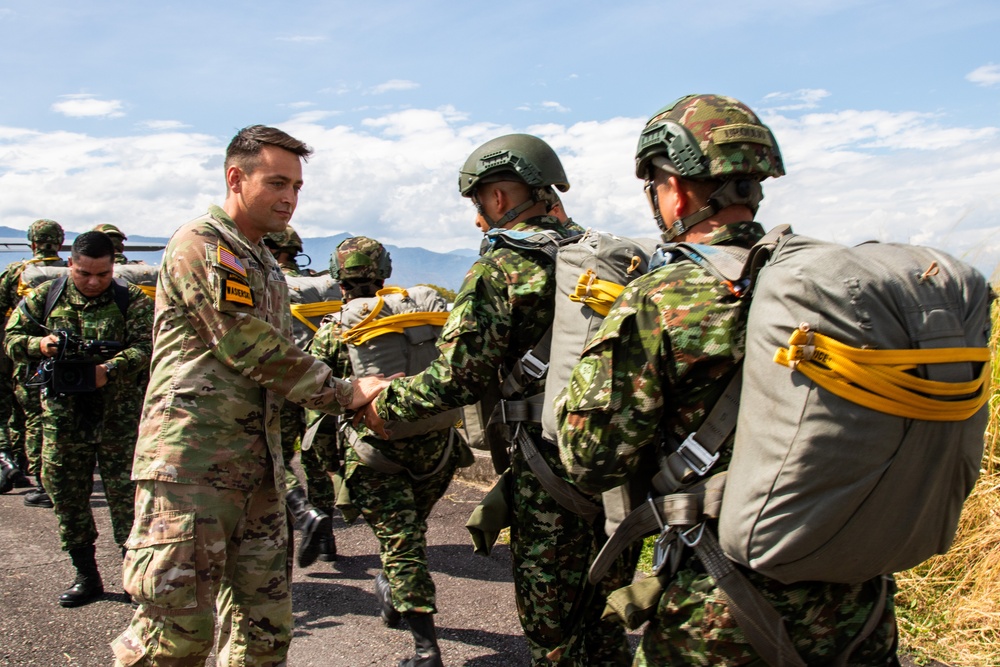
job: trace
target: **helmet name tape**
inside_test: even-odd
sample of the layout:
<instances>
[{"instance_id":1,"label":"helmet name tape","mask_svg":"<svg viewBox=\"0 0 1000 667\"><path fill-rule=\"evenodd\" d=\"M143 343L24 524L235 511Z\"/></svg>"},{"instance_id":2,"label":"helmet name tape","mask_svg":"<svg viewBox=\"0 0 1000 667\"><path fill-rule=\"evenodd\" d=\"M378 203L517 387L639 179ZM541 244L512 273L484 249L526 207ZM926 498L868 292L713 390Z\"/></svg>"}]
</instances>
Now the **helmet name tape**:
<instances>
[{"instance_id":1,"label":"helmet name tape","mask_svg":"<svg viewBox=\"0 0 1000 667\"><path fill-rule=\"evenodd\" d=\"M746 124L732 124L714 128L712 131L712 140L717 144L740 143L748 142L755 143L770 147L773 147L774 143L770 132L758 125Z\"/></svg>"}]
</instances>

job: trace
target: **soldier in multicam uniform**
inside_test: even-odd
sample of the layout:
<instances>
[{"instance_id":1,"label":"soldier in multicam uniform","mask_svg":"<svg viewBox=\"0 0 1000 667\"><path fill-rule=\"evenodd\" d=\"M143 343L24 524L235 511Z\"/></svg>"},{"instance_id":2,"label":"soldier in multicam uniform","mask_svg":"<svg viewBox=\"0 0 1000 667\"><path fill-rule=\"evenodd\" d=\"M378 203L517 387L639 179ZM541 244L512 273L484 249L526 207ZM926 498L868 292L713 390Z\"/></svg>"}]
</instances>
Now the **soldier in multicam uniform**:
<instances>
[{"instance_id":1,"label":"soldier in multicam uniform","mask_svg":"<svg viewBox=\"0 0 1000 667\"><path fill-rule=\"evenodd\" d=\"M332 529L332 518L335 500L333 485L328 473L329 463L320 460L318 448L314 447L300 452L300 461L308 483L308 495L291 466L291 462L296 453L295 444L300 441L305 429L305 419L303 407L286 400L280 412L280 424L282 451L285 462L286 502L296 527L304 533L297 554L297 564L301 567L309 567L318 557L327 562L336 561L336 544ZM285 276L298 277L315 273L299 266L296 257L303 252L302 239L289 224L284 231L267 233L263 238L264 245L269 249Z\"/></svg>"},{"instance_id":2,"label":"soldier in multicam uniform","mask_svg":"<svg viewBox=\"0 0 1000 667\"><path fill-rule=\"evenodd\" d=\"M459 190L477 206L477 226L488 235L486 249L467 274L438 342L440 355L423 374L394 381L364 413L366 425L379 432L382 420L412 421L478 401L485 393L498 391L498 382L537 344L553 321L555 293L554 261L539 248L513 247L548 235L548 241L567 238L576 233L547 212L555 202L553 187L566 192L570 186L557 155L544 141L531 135L510 135L491 140L474 151L460 171ZM632 656L621 626L600 620L605 598L587 585L586 574L603 535L596 526L561 505L533 472L521 447L510 449L512 510L510 536L516 599L521 623L535 665L629 664ZM540 423L527 421L516 426L528 435L553 473L560 476L562 468L555 445L542 439ZM544 378L528 377L517 399L535 396L544 390Z\"/></svg>"},{"instance_id":3,"label":"soldier in multicam uniform","mask_svg":"<svg viewBox=\"0 0 1000 667\"><path fill-rule=\"evenodd\" d=\"M415 639L416 655L399 663L404 667L440 667L442 663L432 618L436 611L435 587L428 568L426 548L427 519L435 503L442 497L451 481L461 457L461 447L450 441L450 430L436 431L387 443L360 425L346 428L343 477L353 506L357 507L379 540L382 570L375 579L375 591L381 607L381 617L386 626L396 627L404 616ZM391 258L382 243L360 235L342 241L331 256L330 274L341 283L345 303L358 298L374 297L391 273ZM351 367L339 320L323 323L312 342L311 353L335 368ZM406 468L404 472L390 472L364 462L355 448L358 440L377 450L393 463Z\"/></svg>"},{"instance_id":4,"label":"soldier in multicam uniform","mask_svg":"<svg viewBox=\"0 0 1000 667\"><path fill-rule=\"evenodd\" d=\"M63 607L74 607L88 603L104 593L95 557L97 530L90 505L95 461L99 467L105 496L110 512L115 542L123 549L133 522L134 485L130 478L135 440L145 385L135 383L149 366L154 303L137 287L113 282L114 249L110 237L100 232L86 232L75 239L69 264L69 279L60 278L41 284L14 310L7 328L5 348L10 358L40 360L60 355L58 330L65 330L82 340L119 342L122 348L106 357L87 357L96 363L94 391L57 395L49 385L40 394L44 421L41 478L54 503L62 549L68 552L76 571L75 583L58 598Z\"/></svg>"},{"instance_id":5,"label":"soldier in multicam uniform","mask_svg":"<svg viewBox=\"0 0 1000 667\"><path fill-rule=\"evenodd\" d=\"M218 617L217 664L284 665L292 632L289 547L278 417L282 396L308 408L338 414L368 402L387 380L371 380L352 383L333 377L328 367L291 344L287 284L275 261L260 240L265 233L283 230L293 214L302 182L302 160L312 152L305 144L276 129L258 125L242 129L228 146L224 168L228 193L223 208L211 206L205 215L181 227L168 242L159 276L155 310L152 367L136 447L132 478L137 481L134 523L124 564L125 589L140 604L128 629L112 643L117 665L204 664L215 643Z\"/></svg>"},{"instance_id":6,"label":"soldier in multicam uniform","mask_svg":"<svg viewBox=\"0 0 1000 667\"><path fill-rule=\"evenodd\" d=\"M103 223L95 226L92 231L98 231L107 234L111 239L115 247L114 263L120 265L125 265L131 263L124 254L124 242L128 237L115 225L108 223Z\"/></svg>"},{"instance_id":7,"label":"soldier in multicam uniform","mask_svg":"<svg viewBox=\"0 0 1000 667\"><path fill-rule=\"evenodd\" d=\"M14 362L0 351L0 494L9 491L14 485L27 486L26 474L35 476L37 488L25 495L24 503L29 506L52 508L54 504L45 490L40 476L42 444L42 416L39 387L26 387L23 381L33 375L37 364L27 360ZM30 264L64 267L66 263L58 254L64 239L63 229L56 221L40 219L33 222L26 233L34 256L30 259L11 263L0 276L0 314L5 322L25 294L21 281L23 270ZM24 460L18 461L23 450ZM4 337L0 331L0 343Z\"/></svg>"},{"instance_id":8,"label":"soldier in multicam uniform","mask_svg":"<svg viewBox=\"0 0 1000 667\"><path fill-rule=\"evenodd\" d=\"M598 494L647 471L639 468L639 460L657 445L657 429L666 428L665 438L680 441L697 429L725 387L743 351L745 313L737 298L720 281L694 262L681 261L658 268L627 286L577 364L566 390L555 403L561 422L559 449L570 476L582 490ZM771 131L743 104L726 96L700 95L684 97L652 116L641 136L636 157L636 175L646 181L646 192L664 240L747 248L763 236L763 228L752 219L763 196L760 180L785 174L780 154ZM664 590L642 640L634 665L746 665L763 663L700 562L691 553ZM744 569L745 574L784 619L792 641L806 664L830 664L859 634L876 602L879 588L874 582L856 585L809 582L786 585ZM895 618L890 600L875 630L850 654L851 665L895 665ZM733 451L729 441L713 471L725 471Z\"/></svg>"}]
</instances>

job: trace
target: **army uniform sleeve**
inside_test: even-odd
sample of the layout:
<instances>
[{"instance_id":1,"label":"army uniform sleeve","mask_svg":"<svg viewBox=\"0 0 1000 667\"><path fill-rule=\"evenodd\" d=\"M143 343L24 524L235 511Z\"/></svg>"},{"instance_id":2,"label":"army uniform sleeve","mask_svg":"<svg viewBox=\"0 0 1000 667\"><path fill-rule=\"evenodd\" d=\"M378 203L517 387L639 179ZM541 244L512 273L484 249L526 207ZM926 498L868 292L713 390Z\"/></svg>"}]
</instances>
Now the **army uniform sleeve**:
<instances>
[{"instance_id":1,"label":"army uniform sleeve","mask_svg":"<svg viewBox=\"0 0 1000 667\"><path fill-rule=\"evenodd\" d=\"M51 281L42 285L26 297L23 302L23 307L31 316L26 315L20 304L15 306L7 322L5 330L4 349L8 357L14 360L43 359L39 346L41 339L50 333L42 328L39 323L43 315L45 300L48 290L51 285Z\"/></svg>"},{"instance_id":2,"label":"army uniform sleeve","mask_svg":"<svg viewBox=\"0 0 1000 667\"><path fill-rule=\"evenodd\" d=\"M333 376L329 367L302 351L269 322L257 316L253 299L268 298L265 294L253 295L245 282L241 284L233 273L212 258L221 241L209 225L191 227L175 235L165 255L158 288L164 291L164 302L168 308L182 308L184 316L196 334L208 347L219 362L268 389L303 407L338 414L350 403L353 393L351 384Z\"/></svg>"},{"instance_id":3,"label":"army uniform sleeve","mask_svg":"<svg viewBox=\"0 0 1000 667\"><path fill-rule=\"evenodd\" d=\"M340 339L340 328L336 322L327 322L320 327L306 349L313 356L331 368L333 373L336 377L349 378L352 374L350 362L344 345ZM305 418L307 427L312 425L326 413L315 410L307 410ZM317 434L318 438L324 434Z\"/></svg>"},{"instance_id":4,"label":"army uniform sleeve","mask_svg":"<svg viewBox=\"0 0 1000 667\"><path fill-rule=\"evenodd\" d=\"M637 471L640 450L652 442L663 411L664 397L660 367L665 353L656 310L633 288L627 288L587 347L573 371L567 387L556 399L555 410L560 425L558 442L560 457L572 481L587 493L599 493L620 485Z\"/></svg>"},{"instance_id":5,"label":"army uniform sleeve","mask_svg":"<svg viewBox=\"0 0 1000 667\"><path fill-rule=\"evenodd\" d=\"M475 403L489 383L495 383L510 341L512 322L511 298L507 293L507 278L497 265L482 257L471 268L456 298L455 304L440 334L437 345L439 355L426 370L414 376L394 380L375 400L375 409L383 419L407 422L429 417L449 409Z\"/></svg>"},{"instance_id":6,"label":"army uniform sleeve","mask_svg":"<svg viewBox=\"0 0 1000 667\"><path fill-rule=\"evenodd\" d=\"M126 312L124 348L108 361L116 364L116 368L124 378L133 378L142 371L148 370L152 351L153 303L137 286L129 284L129 306Z\"/></svg>"}]
</instances>

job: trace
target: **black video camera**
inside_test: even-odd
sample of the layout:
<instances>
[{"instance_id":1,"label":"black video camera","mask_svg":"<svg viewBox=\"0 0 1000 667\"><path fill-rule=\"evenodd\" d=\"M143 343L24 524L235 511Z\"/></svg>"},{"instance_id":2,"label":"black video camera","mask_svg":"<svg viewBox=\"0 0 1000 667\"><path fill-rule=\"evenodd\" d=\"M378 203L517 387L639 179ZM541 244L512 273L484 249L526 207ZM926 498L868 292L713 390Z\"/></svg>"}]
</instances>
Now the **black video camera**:
<instances>
[{"instance_id":1,"label":"black video camera","mask_svg":"<svg viewBox=\"0 0 1000 667\"><path fill-rule=\"evenodd\" d=\"M56 356L45 360L40 364L32 385L45 387L51 393L59 395L96 391L96 366L122 349L122 343L116 341L94 340L83 340L68 330L60 329L52 332L58 339ZM95 356L102 361L94 360Z\"/></svg>"}]
</instances>

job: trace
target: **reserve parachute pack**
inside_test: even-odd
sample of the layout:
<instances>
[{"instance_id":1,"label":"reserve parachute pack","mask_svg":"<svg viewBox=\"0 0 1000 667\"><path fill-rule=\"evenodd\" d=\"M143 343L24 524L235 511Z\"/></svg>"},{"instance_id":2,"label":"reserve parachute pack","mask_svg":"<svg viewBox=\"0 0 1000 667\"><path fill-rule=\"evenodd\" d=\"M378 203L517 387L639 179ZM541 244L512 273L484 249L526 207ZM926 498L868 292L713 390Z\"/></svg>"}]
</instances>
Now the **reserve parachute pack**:
<instances>
[{"instance_id":1,"label":"reserve parachute pack","mask_svg":"<svg viewBox=\"0 0 1000 667\"><path fill-rule=\"evenodd\" d=\"M346 344L355 376L360 377L381 374L389 376L400 372L407 376L416 374L427 368L439 354L435 344L448 315L447 304L434 288L423 286L407 288L387 287L378 291L375 297L353 299L344 304L341 310L342 339ZM451 428L460 418L460 411L455 409L415 422L386 422L386 429L391 431L391 441Z\"/></svg>"},{"instance_id":2,"label":"reserve parachute pack","mask_svg":"<svg viewBox=\"0 0 1000 667\"><path fill-rule=\"evenodd\" d=\"M992 295L982 274L938 250L910 245L871 243L848 247L791 234L787 226L771 232L747 254L729 254L730 248L670 243L661 250L674 261L693 260L750 301L745 358L699 430L678 445L665 449L652 484L659 495L629 514L592 565L590 580L599 582L616 555L635 539L659 532L654 551L655 574L676 570L684 546L692 547L730 602L730 610L756 649L769 664L804 665L791 644L780 617L734 565L733 561L786 584L804 581L860 583L912 567L951 547L964 501L979 476L990 381L989 310ZM883 579L882 596L861 633L840 657L844 659L876 626L887 594ZM726 473L711 473L720 449L735 436L733 456ZM718 518L718 539L705 520Z\"/></svg>"},{"instance_id":3,"label":"reserve parachute pack","mask_svg":"<svg viewBox=\"0 0 1000 667\"><path fill-rule=\"evenodd\" d=\"M318 275L314 276L285 276L289 291L293 341L302 349L314 336L325 316L339 312L343 304L342 290L338 282L328 275Z\"/></svg>"}]
</instances>

